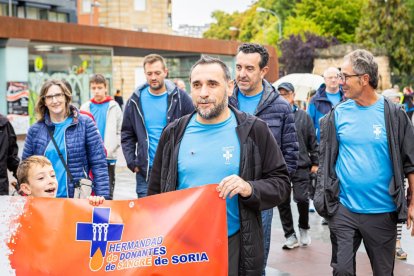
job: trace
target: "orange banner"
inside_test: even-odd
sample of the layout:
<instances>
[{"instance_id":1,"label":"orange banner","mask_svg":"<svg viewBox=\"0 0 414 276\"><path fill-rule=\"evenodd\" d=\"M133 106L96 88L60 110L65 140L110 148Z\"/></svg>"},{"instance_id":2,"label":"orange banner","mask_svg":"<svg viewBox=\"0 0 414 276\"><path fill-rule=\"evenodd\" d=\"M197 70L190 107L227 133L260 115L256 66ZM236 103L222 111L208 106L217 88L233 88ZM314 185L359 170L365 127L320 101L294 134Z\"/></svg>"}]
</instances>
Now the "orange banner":
<instances>
[{"instance_id":1,"label":"orange banner","mask_svg":"<svg viewBox=\"0 0 414 276\"><path fill-rule=\"evenodd\" d=\"M27 198L21 215L10 217L15 228L7 243L10 250L9 258L11 267L17 275L91 275L91 271L96 275L170 275L227 275L228 270L226 212L225 200L219 198L214 185L205 186L157 195L137 200L106 201L100 207L92 207L86 200L66 199Z\"/></svg>"}]
</instances>

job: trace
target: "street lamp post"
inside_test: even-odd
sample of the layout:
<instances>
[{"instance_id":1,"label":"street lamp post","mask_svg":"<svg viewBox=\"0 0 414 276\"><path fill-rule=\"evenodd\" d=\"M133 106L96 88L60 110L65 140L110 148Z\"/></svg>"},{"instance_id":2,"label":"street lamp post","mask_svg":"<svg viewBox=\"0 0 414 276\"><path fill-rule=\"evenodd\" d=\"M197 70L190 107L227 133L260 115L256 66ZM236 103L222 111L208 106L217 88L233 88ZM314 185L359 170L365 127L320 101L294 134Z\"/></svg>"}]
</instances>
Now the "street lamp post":
<instances>
[{"instance_id":1,"label":"street lamp post","mask_svg":"<svg viewBox=\"0 0 414 276\"><path fill-rule=\"evenodd\" d=\"M236 33L236 32L240 31L238 30L240 29L234 26L230 26L229 29L231 32L231 40L234 40Z\"/></svg>"},{"instance_id":2,"label":"street lamp post","mask_svg":"<svg viewBox=\"0 0 414 276\"><path fill-rule=\"evenodd\" d=\"M266 12L270 13L276 17L278 21L278 27L279 37L279 41L282 37L282 22L279 16L274 11L267 9L266 9L262 7L257 7L256 10L258 12Z\"/></svg>"}]
</instances>

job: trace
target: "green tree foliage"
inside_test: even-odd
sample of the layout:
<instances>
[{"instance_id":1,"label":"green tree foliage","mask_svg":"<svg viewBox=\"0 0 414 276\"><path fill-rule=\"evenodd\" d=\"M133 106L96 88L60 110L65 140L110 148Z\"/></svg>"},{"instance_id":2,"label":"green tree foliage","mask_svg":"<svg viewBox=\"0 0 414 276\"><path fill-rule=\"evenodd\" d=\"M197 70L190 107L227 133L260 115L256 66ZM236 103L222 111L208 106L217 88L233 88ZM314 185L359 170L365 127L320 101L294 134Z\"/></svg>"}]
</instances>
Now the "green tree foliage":
<instances>
[{"instance_id":1,"label":"green tree foliage","mask_svg":"<svg viewBox=\"0 0 414 276\"><path fill-rule=\"evenodd\" d=\"M280 18L283 24L288 17L294 13L295 9L295 5L300 2L302 1L300 0L259 0L256 5L258 7L262 7L269 10L274 11Z\"/></svg>"},{"instance_id":2,"label":"green tree foliage","mask_svg":"<svg viewBox=\"0 0 414 276\"><path fill-rule=\"evenodd\" d=\"M261 43L276 46L278 40L280 39L278 33L278 24L280 24L277 18L270 13L265 12L261 13L256 11L257 4L251 7L243 13L236 13L229 14L222 11L214 11L212 15L216 22L210 25L210 28L203 35L203 37L208 38L239 40L240 41Z\"/></svg>"},{"instance_id":3,"label":"green tree foliage","mask_svg":"<svg viewBox=\"0 0 414 276\"><path fill-rule=\"evenodd\" d=\"M391 67L393 73L407 79L410 75L414 73L414 54L413 56L414 46L413 25L410 24L411 20L409 11L409 7L404 0L389 0L385 1L379 0L369 0L363 11L364 16L361 19L357 32L357 41L368 48L372 49L376 47L385 47L388 53L390 59Z\"/></svg>"},{"instance_id":4,"label":"green tree foliage","mask_svg":"<svg viewBox=\"0 0 414 276\"><path fill-rule=\"evenodd\" d=\"M353 42L355 38L355 30L358 24L361 14L361 9L366 0L352 0L348 1L340 0L303 0L295 6L296 16L305 18L312 21L320 27L323 32L323 36L328 37L336 37L341 43Z\"/></svg>"},{"instance_id":5,"label":"green tree foliage","mask_svg":"<svg viewBox=\"0 0 414 276\"><path fill-rule=\"evenodd\" d=\"M241 18L241 14L237 13L229 14L225 12L217 10L212 13L212 17L216 20L216 23L212 23L209 28L205 33L204 31L203 37L208 38L222 39L226 40L235 39L237 35L238 30L231 30L230 27L235 27L233 28L239 29Z\"/></svg>"},{"instance_id":6,"label":"green tree foliage","mask_svg":"<svg viewBox=\"0 0 414 276\"><path fill-rule=\"evenodd\" d=\"M301 34L303 38L304 33L308 32L327 37L335 37L341 42L346 43L355 41L355 31L359 21L363 4L370 0L352 0L348 1L338 0L259 0L243 13L237 13L230 14L220 11L215 11L212 16L217 20L203 36L207 38L230 39L234 39L242 41L264 43L277 46L277 42L281 40L278 36L278 24L282 24L283 30L283 37L287 38L291 35ZM269 12L259 12L255 10L258 6L269 10L277 14L277 16ZM230 31L228 27L235 27L240 31Z\"/></svg>"},{"instance_id":7,"label":"green tree foliage","mask_svg":"<svg viewBox=\"0 0 414 276\"><path fill-rule=\"evenodd\" d=\"M292 35L301 35L302 39L306 38L305 37L305 33L312 33L316 35L323 36L324 32L324 31L320 26L310 19L307 18L303 16L299 16L295 17L287 17L289 18L285 21L284 30L284 37L289 37Z\"/></svg>"}]
</instances>

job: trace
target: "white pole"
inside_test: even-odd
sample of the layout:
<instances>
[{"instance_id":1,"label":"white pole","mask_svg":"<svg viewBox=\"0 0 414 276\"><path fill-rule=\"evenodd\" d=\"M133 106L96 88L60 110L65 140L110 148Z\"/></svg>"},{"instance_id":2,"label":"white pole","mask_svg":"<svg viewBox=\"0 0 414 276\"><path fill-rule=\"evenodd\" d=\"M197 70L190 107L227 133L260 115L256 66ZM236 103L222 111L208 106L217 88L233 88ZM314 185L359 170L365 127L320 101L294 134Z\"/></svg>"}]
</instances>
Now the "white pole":
<instances>
[{"instance_id":1,"label":"white pole","mask_svg":"<svg viewBox=\"0 0 414 276\"><path fill-rule=\"evenodd\" d=\"M9 0L9 16L12 16L12 0Z\"/></svg>"}]
</instances>

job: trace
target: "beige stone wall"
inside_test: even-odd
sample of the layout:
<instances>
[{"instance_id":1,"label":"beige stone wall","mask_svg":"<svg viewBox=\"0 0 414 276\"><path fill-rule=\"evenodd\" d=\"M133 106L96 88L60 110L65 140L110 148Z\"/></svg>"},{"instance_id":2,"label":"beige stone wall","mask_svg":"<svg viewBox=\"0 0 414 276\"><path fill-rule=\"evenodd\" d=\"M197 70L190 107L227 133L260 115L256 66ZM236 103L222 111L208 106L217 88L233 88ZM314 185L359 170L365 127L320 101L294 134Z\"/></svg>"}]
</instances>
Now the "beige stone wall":
<instances>
[{"instance_id":1,"label":"beige stone wall","mask_svg":"<svg viewBox=\"0 0 414 276\"><path fill-rule=\"evenodd\" d=\"M113 56L113 72L114 90L118 89L122 89L123 93L124 100L127 100L131 95L135 89L135 68L142 66L142 58L130 57L117 57Z\"/></svg>"},{"instance_id":2,"label":"beige stone wall","mask_svg":"<svg viewBox=\"0 0 414 276\"><path fill-rule=\"evenodd\" d=\"M116 28L128 30L141 30L156 33L173 34L171 23L169 19L169 16L171 12L171 6L170 1L162 0L146 0L146 11L136 11L134 7L134 0L124 0L120 1L102 0L100 3L99 25L112 28Z\"/></svg>"},{"instance_id":3,"label":"beige stone wall","mask_svg":"<svg viewBox=\"0 0 414 276\"><path fill-rule=\"evenodd\" d=\"M134 7L134 0L124 0L120 1L104 0L100 1L99 25L112 28L150 32L154 33L173 34L172 27L169 17L171 13L171 0L146 0L146 11L136 11ZM127 57L113 56L113 76L114 90L122 88L124 100L128 99L135 89L135 68L142 66L142 58L138 57Z\"/></svg>"},{"instance_id":4,"label":"beige stone wall","mask_svg":"<svg viewBox=\"0 0 414 276\"><path fill-rule=\"evenodd\" d=\"M314 64L313 73L316 74L322 75L325 69L329 67L340 67L343 61L343 56L352 51L361 47L352 44L350 45L340 45L332 47L318 51L317 57L314 60ZM389 60L388 58L382 50L376 50L372 52L375 56L375 59L378 64L379 75L379 79L378 90L384 90L392 87Z\"/></svg>"}]
</instances>

